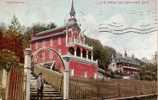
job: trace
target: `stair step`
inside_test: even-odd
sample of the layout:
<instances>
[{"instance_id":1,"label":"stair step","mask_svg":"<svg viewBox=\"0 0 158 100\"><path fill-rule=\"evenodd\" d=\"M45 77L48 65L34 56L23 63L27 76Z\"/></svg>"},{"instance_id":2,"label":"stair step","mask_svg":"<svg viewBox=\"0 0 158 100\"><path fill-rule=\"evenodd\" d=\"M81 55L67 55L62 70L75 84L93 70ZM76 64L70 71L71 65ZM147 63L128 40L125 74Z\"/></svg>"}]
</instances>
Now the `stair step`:
<instances>
[{"instance_id":1,"label":"stair step","mask_svg":"<svg viewBox=\"0 0 158 100\"><path fill-rule=\"evenodd\" d=\"M43 98L56 98L60 97L61 99L61 96L43 96ZM31 97L37 97L37 95L31 95Z\"/></svg>"},{"instance_id":2,"label":"stair step","mask_svg":"<svg viewBox=\"0 0 158 100\"><path fill-rule=\"evenodd\" d=\"M58 91L43 91L44 94L44 92L47 93L61 93ZM37 90L31 90L31 92L37 92Z\"/></svg>"},{"instance_id":3,"label":"stair step","mask_svg":"<svg viewBox=\"0 0 158 100\"><path fill-rule=\"evenodd\" d=\"M63 98L61 97L43 97L43 100L63 100ZM31 95L31 100L37 100L37 97L32 97Z\"/></svg>"},{"instance_id":4,"label":"stair step","mask_svg":"<svg viewBox=\"0 0 158 100\"><path fill-rule=\"evenodd\" d=\"M63 98L60 92L60 91L57 90L50 85L45 83L44 85L43 94L43 99L41 100L63 100ZM37 77L34 77L34 75L32 75L31 80L31 86L30 90L31 94L30 96L30 100L37 100L37 84L36 86L37 82L36 79L37 81Z\"/></svg>"},{"instance_id":5,"label":"stair step","mask_svg":"<svg viewBox=\"0 0 158 100\"><path fill-rule=\"evenodd\" d=\"M57 97L58 96L62 96L59 94L43 94L43 96L53 96ZM30 95L34 96L37 96L37 93L33 93Z\"/></svg>"}]
</instances>

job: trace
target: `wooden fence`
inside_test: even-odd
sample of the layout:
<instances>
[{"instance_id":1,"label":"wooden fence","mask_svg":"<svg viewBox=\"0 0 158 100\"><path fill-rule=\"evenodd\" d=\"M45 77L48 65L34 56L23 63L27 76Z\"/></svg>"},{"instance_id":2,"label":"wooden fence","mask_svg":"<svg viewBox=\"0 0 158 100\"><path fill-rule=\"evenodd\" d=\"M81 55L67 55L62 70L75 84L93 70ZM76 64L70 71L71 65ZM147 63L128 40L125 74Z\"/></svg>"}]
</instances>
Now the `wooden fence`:
<instances>
[{"instance_id":1,"label":"wooden fence","mask_svg":"<svg viewBox=\"0 0 158 100\"><path fill-rule=\"evenodd\" d=\"M6 94L6 99L9 100L24 100L24 95L25 95L24 91L23 87L24 89L23 81L24 83L24 77L23 79L24 75L23 68L22 70L19 68L13 66L13 68L12 66L9 72L8 80L8 84Z\"/></svg>"},{"instance_id":2,"label":"wooden fence","mask_svg":"<svg viewBox=\"0 0 158 100\"><path fill-rule=\"evenodd\" d=\"M85 79L75 78L71 78L70 85L70 98L73 99L95 99L99 100L103 98L123 97L134 96L141 95L156 94L156 82L154 81L149 81L131 80L101 80Z\"/></svg>"}]
</instances>

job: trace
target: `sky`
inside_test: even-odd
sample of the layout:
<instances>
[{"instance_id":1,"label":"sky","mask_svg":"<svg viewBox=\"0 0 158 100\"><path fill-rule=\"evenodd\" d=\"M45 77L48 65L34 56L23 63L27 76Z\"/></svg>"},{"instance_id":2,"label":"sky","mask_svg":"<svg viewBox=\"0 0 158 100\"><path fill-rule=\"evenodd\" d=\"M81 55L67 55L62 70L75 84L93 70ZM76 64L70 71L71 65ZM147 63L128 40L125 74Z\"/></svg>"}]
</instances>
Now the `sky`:
<instances>
[{"instance_id":1,"label":"sky","mask_svg":"<svg viewBox=\"0 0 158 100\"><path fill-rule=\"evenodd\" d=\"M114 48L119 52L124 53L125 49L129 53L130 57L133 53L136 57L140 58L147 57L149 60L157 49L157 32L149 32L149 34L137 34L133 32L130 32L122 35L114 34L114 32L100 32L100 27L108 27L108 29L113 30L129 28L147 29L153 27L157 26L157 17L155 4L156 0L74 0L74 7L76 11L76 16L79 24L81 24L81 28L85 35L100 40L103 45L110 46ZM69 17L69 13L71 5L71 0L0 0L0 23L9 24L12 17L14 14L18 18L21 24L26 26L30 26L36 23L48 23L53 22L57 24L57 26L63 26L66 21Z\"/></svg>"}]
</instances>

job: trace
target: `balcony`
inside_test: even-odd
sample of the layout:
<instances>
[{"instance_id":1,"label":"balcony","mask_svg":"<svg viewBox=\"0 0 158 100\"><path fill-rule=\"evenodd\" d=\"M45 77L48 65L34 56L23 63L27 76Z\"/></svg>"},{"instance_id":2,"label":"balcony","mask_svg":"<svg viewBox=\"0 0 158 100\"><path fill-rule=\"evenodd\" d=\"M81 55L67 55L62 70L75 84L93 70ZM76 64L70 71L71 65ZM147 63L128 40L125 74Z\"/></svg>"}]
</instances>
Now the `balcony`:
<instances>
[{"instance_id":1,"label":"balcony","mask_svg":"<svg viewBox=\"0 0 158 100\"><path fill-rule=\"evenodd\" d=\"M98 60L95 60L86 58L73 55L69 53L66 55L61 56L64 58L67 57L71 60L73 59L77 59L79 61L83 63L85 63L89 64L89 63L98 65Z\"/></svg>"}]
</instances>

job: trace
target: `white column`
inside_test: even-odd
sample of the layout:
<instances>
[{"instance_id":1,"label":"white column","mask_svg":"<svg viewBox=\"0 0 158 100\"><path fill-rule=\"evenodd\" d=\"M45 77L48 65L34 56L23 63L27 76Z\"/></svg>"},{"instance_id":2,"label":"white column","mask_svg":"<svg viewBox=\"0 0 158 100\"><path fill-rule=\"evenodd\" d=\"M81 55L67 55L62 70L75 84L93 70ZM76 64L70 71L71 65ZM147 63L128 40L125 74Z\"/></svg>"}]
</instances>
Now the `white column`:
<instances>
[{"instance_id":1,"label":"white column","mask_svg":"<svg viewBox=\"0 0 158 100\"><path fill-rule=\"evenodd\" d=\"M91 51L91 60L93 60L93 51Z\"/></svg>"},{"instance_id":2,"label":"white column","mask_svg":"<svg viewBox=\"0 0 158 100\"><path fill-rule=\"evenodd\" d=\"M24 71L25 77L26 79L24 80L26 80L25 83L26 96L26 100L30 100L30 81L31 77L30 79L31 69L31 50L32 49L29 48L25 49L24 55L25 53L24 66Z\"/></svg>"},{"instance_id":3,"label":"white column","mask_svg":"<svg viewBox=\"0 0 158 100\"><path fill-rule=\"evenodd\" d=\"M88 50L86 50L86 59L88 59Z\"/></svg>"},{"instance_id":4,"label":"white column","mask_svg":"<svg viewBox=\"0 0 158 100\"><path fill-rule=\"evenodd\" d=\"M3 69L2 76L2 88L6 88L7 80L7 73L5 69Z\"/></svg>"},{"instance_id":5,"label":"white column","mask_svg":"<svg viewBox=\"0 0 158 100\"><path fill-rule=\"evenodd\" d=\"M76 57L76 52L77 48L74 48L74 54Z\"/></svg>"},{"instance_id":6,"label":"white column","mask_svg":"<svg viewBox=\"0 0 158 100\"><path fill-rule=\"evenodd\" d=\"M64 100L68 100L69 98L69 62L68 61L64 61L65 65L64 76L64 87L63 91L64 89L63 93L64 97L63 95Z\"/></svg>"},{"instance_id":7,"label":"white column","mask_svg":"<svg viewBox=\"0 0 158 100\"><path fill-rule=\"evenodd\" d=\"M67 47L68 45L68 28L66 26L66 38L65 41Z\"/></svg>"},{"instance_id":8,"label":"white column","mask_svg":"<svg viewBox=\"0 0 158 100\"><path fill-rule=\"evenodd\" d=\"M81 47L80 50L81 58L83 58L83 49Z\"/></svg>"}]
</instances>

